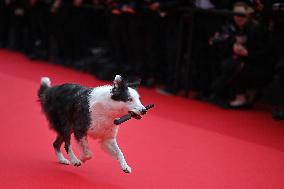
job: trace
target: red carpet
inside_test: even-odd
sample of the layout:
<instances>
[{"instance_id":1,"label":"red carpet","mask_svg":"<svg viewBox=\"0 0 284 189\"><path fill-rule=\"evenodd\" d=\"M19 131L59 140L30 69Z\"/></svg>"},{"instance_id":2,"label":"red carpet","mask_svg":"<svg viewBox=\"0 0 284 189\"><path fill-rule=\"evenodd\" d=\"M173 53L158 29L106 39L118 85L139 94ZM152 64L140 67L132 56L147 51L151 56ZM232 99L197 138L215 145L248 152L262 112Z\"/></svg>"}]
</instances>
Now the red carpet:
<instances>
[{"instance_id":1,"label":"red carpet","mask_svg":"<svg viewBox=\"0 0 284 189\"><path fill-rule=\"evenodd\" d=\"M49 76L54 84L69 82L74 82L89 86L96 86L103 83L96 80L93 76L42 62L31 62L22 55L2 50L0 54L0 84L1 88L0 109L0 147L1 151L0 160L0 188L5 189L58 188L62 189L95 188L120 189L257 189L284 189L284 123L272 120L270 113L262 108L249 111L233 111L223 110L208 104L179 97L167 97L159 95L154 90L141 89L143 104L155 103L156 107L149 112L141 121L132 120L121 126L118 141L133 172L129 175L123 173L120 169L117 162L103 152L95 142L91 141L91 145L94 152L94 158L81 167L65 166L56 163L56 158L52 146L55 134L48 129L47 122L40 110L36 95L39 84L40 77Z\"/></svg>"}]
</instances>

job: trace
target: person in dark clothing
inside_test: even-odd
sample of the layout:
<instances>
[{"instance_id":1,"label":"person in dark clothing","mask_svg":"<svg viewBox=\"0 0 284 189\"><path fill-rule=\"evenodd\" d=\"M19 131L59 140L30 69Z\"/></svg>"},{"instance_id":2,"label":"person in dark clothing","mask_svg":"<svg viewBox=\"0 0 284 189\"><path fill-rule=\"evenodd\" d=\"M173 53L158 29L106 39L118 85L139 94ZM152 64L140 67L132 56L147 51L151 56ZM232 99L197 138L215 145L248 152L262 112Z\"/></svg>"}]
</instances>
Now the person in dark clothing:
<instances>
[{"instance_id":1,"label":"person in dark clothing","mask_svg":"<svg viewBox=\"0 0 284 189\"><path fill-rule=\"evenodd\" d=\"M90 40L85 37L85 36L87 32L87 15L85 9L82 7L83 3L87 2L87 0L74 0L73 12L72 17L73 23L72 27L73 41L74 44L73 49L73 66L78 69L82 69L82 65L81 61L83 60L87 53L87 40Z\"/></svg>"},{"instance_id":2,"label":"person in dark clothing","mask_svg":"<svg viewBox=\"0 0 284 189\"><path fill-rule=\"evenodd\" d=\"M114 0L107 3L108 10L107 15L108 22L107 26L107 44L108 42L110 56L112 57L114 63L113 67L116 67L118 71L123 75L127 75L131 73L131 68L132 68L129 56L132 56L132 53L130 51L130 41L129 37L130 33L129 24L131 18L131 14L134 14L134 9L127 5L131 2L124 0Z\"/></svg>"},{"instance_id":3,"label":"person in dark clothing","mask_svg":"<svg viewBox=\"0 0 284 189\"><path fill-rule=\"evenodd\" d=\"M272 66L267 61L267 33L263 27L248 16L244 17L235 16L233 22L228 24L223 27L221 32L217 32L214 37L210 40L210 44L219 46L223 51L225 59L220 66L220 74L213 83L213 90L215 98L229 100L229 107L241 107L250 104L255 98L256 90L267 83L272 74ZM248 14L248 5L242 2L237 2L234 6L233 11Z\"/></svg>"},{"instance_id":4,"label":"person in dark clothing","mask_svg":"<svg viewBox=\"0 0 284 189\"><path fill-rule=\"evenodd\" d=\"M9 35L8 39L9 41L7 46L11 49L23 52L26 52L27 48L28 38L28 12L27 10L29 5L29 1L27 0L11 0L10 5L10 17L9 23L10 27L9 31Z\"/></svg>"},{"instance_id":5,"label":"person in dark clothing","mask_svg":"<svg viewBox=\"0 0 284 189\"><path fill-rule=\"evenodd\" d=\"M141 83L145 86L153 86L156 75L157 65L160 61L159 58L160 54L159 43L159 28L161 19L159 12L161 6L154 1L146 1L142 0L138 1L118 0L120 1L114 1L109 4L110 13L109 16L109 40L113 57L119 68L122 74L127 75L132 78L140 77L145 82Z\"/></svg>"},{"instance_id":6,"label":"person in dark clothing","mask_svg":"<svg viewBox=\"0 0 284 189\"><path fill-rule=\"evenodd\" d=\"M182 57L181 52L181 46L183 46L184 34L185 33L181 28L184 23L182 19L182 13L178 9L179 7L186 6L193 6L192 2L180 0L170 0L166 1L159 1L161 10L166 13L162 20L159 34L161 42L161 63L157 66L161 73L159 77L160 83L163 86L160 88L158 88L158 92L165 95L176 95L180 87L179 86L179 78L176 77L182 72L181 67L177 66L177 63L179 66L179 58Z\"/></svg>"},{"instance_id":7,"label":"person in dark clothing","mask_svg":"<svg viewBox=\"0 0 284 189\"><path fill-rule=\"evenodd\" d=\"M59 2L58 8L55 15L56 29L55 34L58 45L58 63L67 66L76 67L78 62L83 56L84 50L83 46L82 35L84 35L85 26L85 22L83 21L81 7L83 0L67 0Z\"/></svg>"},{"instance_id":8,"label":"person in dark clothing","mask_svg":"<svg viewBox=\"0 0 284 189\"><path fill-rule=\"evenodd\" d=\"M278 62L275 67L275 73L273 81L270 88L273 94L272 95L272 96L277 107L273 110L272 115L274 119L279 120L284 120L284 57L282 57Z\"/></svg>"},{"instance_id":9,"label":"person in dark clothing","mask_svg":"<svg viewBox=\"0 0 284 189\"><path fill-rule=\"evenodd\" d=\"M5 0L0 0L0 48L2 48L6 47L8 41L7 41L9 29L9 24L10 2L9 2Z\"/></svg>"},{"instance_id":10,"label":"person in dark clothing","mask_svg":"<svg viewBox=\"0 0 284 189\"><path fill-rule=\"evenodd\" d=\"M184 5L182 1L176 0L156 0L154 1L150 1L147 5L148 12L146 13L148 20L146 21L148 25L147 30L148 32L147 37L149 42L146 46L146 55L148 58L146 61L147 74L148 80L148 84L154 81L159 84L165 84L169 86L173 84L173 78L170 76L173 75L174 66L177 58L178 33L179 21L180 16L177 10L178 7Z\"/></svg>"},{"instance_id":11,"label":"person in dark clothing","mask_svg":"<svg viewBox=\"0 0 284 189\"><path fill-rule=\"evenodd\" d=\"M273 118L277 120L284 120L284 58L283 54L284 44L284 35L283 37L284 29L284 0L271 0L266 6L267 12L269 13L270 23L270 53L272 58L270 62L275 62L275 71L274 76L269 89L268 88L270 97L274 104L278 107L274 109L272 113Z\"/></svg>"},{"instance_id":12,"label":"person in dark clothing","mask_svg":"<svg viewBox=\"0 0 284 189\"><path fill-rule=\"evenodd\" d=\"M133 55L131 58L131 62L134 68L134 72L142 79L142 85L149 87L152 87L156 83L159 76L157 70L160 65L161 61L161 40L160 36L164 31L161 30L161 24L163 20L167 13L166 7L165 5L171 1L146 1L138 1L135 7L136 14L132 18L130 22L130 38L131 50Z\"/></svg>"},{"instance_id":13,"label":"person in dark clothing","mask_svg":"<svg viewBox=\"0 0 284 189\"><path fill-rule=\"evenodd\" d=\"M28 48L27 52L30 59L36 59L47 60L49 56L49 46L51 30L51 21L50 23L51 17L51 8L53 1L51 0L31 0L28 7L28 13L29 11L28 18L29 22L28 25L29 31L28 44Z\"/></svg>"}]
</instances>

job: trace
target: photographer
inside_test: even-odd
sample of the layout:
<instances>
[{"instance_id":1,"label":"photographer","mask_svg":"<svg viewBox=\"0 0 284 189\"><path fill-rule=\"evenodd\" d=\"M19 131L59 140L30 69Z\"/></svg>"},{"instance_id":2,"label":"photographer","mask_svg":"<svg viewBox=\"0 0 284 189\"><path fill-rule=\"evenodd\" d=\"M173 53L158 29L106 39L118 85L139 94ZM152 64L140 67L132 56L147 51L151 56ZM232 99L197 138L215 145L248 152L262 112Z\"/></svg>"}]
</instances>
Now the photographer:
<instances>
[{"instance_id":1,"label":"photographer","mask_svg":"<svg viewBox=\"0 0 284 189\"><path fill-rule=\"evenodd\" d=\"M27 48L26 49L27 44L28 34L28 11L29 1L27 0L11 0L9 3L10 10L9 23L10 27L8 40L9 40L8 44L8 48L19 51L24 52L26 52Z\"/></svg>"},{"instance_id":2,"label":"photographer","mask_svg":"<svg viewBox=\"0 0 284 189\"><path fill-rule=\"evenodd\" d=\"M277 107L272 113L273 118L279 120L284 120L284 57L282 57L282 59L278 61L278 62L275 67L275 73L273 81L271 85L272 87L270 91L272 91L274 100L276 103Z\"/></svg>"},{"instance_id":3,"label":"photographer","mask_svg":"<svg viewBox=\"0 0 284 189\"><path fill-rule=\"evenodd\" d=\"M263 27L249 16L250 9L246 3L242 2L236 2L233 7L233 12L242 13L246 15L246 17L234 16L233 21L223 27L220 32L216 32L214 36L210 39L209 43L213 46L217 47L222 50L224 59L220 66L220 74L213 83L212 87L215 100L222 101L222 105L228 106L233 108L251 105L255 100L257 89L263 86L269 79L272 73L271 68L266 60L267 38L267 32Z\"/></svg>"},{"instance_id":4,"label":"photographer","mask_svg":"<svg viewBox=\"0 0 284 189\"><path fill-rule=\"evenodd\" d=\"M144 0L143 5L143 22L142 20L143 31L142 35L143 41L143 50L140 55L143 60L143 68L141 74L145 82L141 84L145 85L143 86L151 87L158 83L163 83L165 78L165 72L168 65L173 63L171 56L174 56L175 51L168 48L175 48L176 34L170 30L177 30L177 21L175 21L173 26L173 19L176 19L175 9L182 3L177 0ZM158 73L157 70L161 70Z\"/></svg>"},{"instance_id":5,"label":"photographer","mask_svg":"<svg viewBox=\"0 0 284 189\"><path fill-rule=\"evenodd\" d=\"M85 43L83 36L85 32L85 24L84 11L81 6L82 6L83 0L68 0L64 1L59 1L58 5L56 5L56 26L57 24L55 33L59 51L58 53L59 59L56 61L60 64L72 67L80 68L80 60L83 58L85 49L84 43Z\"/></svg>"},{"instance_id":6,"label":"photographer","mask_svg":"<svg viewBox=\"0 0 284 189\"><path fill-rule=\"evenodd\" d=\"M267 8L270 13L270 34L271 32L270 41L271 52L273 59L270 61L275 62L275 72L269 93L270 94L272 99L275 104L276 102L277 107L273 112L273 118L279 120L284 120L284 58L283 54L284 44L284 35L283 37L284 29L284 1L282 0L273 0L266 6L269 8Z\"/></svg>"},{"instance_id":7,"label":"photographer","mask_svg":"<svg viewBox=\"0 0 284 189\"><path fill-rule=\"evenodd\" d=\"M28 18L28 27L29 29L27 50L28 56L31 59L48 60L49 50L49 42L51 30L50 25L51 14L50 10L52 5L52 0L29 0L28 13L29 11Z\"/></svg>"},{"instance_id":8,"label":"photographer","mask_svg":"<svg viewBox=\"0 0 284 189\"><path fill-rule=\"evenodd\" d=\"M7 40L8 34L9 28L8 30L9 25L8 23L9 17L10 1L8 0L0 0L0 48L6 47L8 41Z\"/></svg>"}]
</instances>

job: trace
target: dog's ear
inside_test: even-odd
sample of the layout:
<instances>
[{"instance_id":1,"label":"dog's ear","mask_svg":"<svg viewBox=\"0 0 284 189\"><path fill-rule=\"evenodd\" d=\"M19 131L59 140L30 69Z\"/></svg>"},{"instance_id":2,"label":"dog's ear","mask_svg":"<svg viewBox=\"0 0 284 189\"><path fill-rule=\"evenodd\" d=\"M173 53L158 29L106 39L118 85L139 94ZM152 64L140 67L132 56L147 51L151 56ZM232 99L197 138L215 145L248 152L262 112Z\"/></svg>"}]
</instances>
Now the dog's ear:
<instances>
[{"instance_id":1,"label":"dog's ear","mask_svg":"<svg viewBox=\"0 0 284 189\"><path fill-rule=\"evenodd\" d=\"M113 87L111 91L112 95L111 98L114 100L123 101L127 101L128 97L128 89L127 84L124 80L120 75L116 75L114 80L113 83Z\"/></svg>"},{"instance_id":2,"label":"dog's ear","mask_svg":"<svg viewBox=\"0 0 284 189\"><path fill-rule=\"evenodd\" d=\"M141 79L139 79L141 78L137 79L134 81L127 81L127 86L132 88L136 90L137 91L139 86L141 83Z\"/></svg>"},{"instance_id":3,"label":"dog's ear","mask_svg":"<svg viewBox=\"0 0 284 189\"><path fill-rule=\"evenodd\" d=\"M123 79L120 75L116 75L113 82L114 88L117 88L124 84L124 80Z\"/></svg>"}]
</instances>

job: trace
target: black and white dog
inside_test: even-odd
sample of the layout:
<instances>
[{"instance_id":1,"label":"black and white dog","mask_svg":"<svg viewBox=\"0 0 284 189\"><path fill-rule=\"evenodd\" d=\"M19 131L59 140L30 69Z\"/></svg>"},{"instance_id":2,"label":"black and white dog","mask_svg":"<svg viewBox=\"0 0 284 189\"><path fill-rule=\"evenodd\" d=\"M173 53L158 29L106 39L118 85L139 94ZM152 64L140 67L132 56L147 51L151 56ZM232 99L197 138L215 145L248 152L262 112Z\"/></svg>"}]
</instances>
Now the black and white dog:
<instances>
[{"instance_id":1,"label":"black and white dog","mask_svg":"<svg viewBox=\"0 0 284 189\"><path fill-rule=\"evenodd\" d=\"M63 142L66 143L64 147L69 157L72 164L76 166L81 166L81 161L84 162L92 158L92 153L88 145L87 138L88 135L95 139L98 139L104 149L118 160L121 168L125 173L130 173L131 169L128 165L117 143L116 138L119 126L113 124L114 119L130 112L132 112L135 118L139 119L146 111L145 107L141 104L138 92L127 84L121 76L117 75L114 80L112 85L101 86L94 88L90 88L75 84L65 84L51 87L51 83L49 78L45 77L41 78L41 83L38 94L42 109L46 116L50 124L50 127L55 130L58 135L53 144L58 161L63 164L70 164L70 162L65 158L60 150L60 148ZM80 161L73 152L70 144L71 134L74 133L75 138L79 147L81 154Z\"/></svg>"}]
</instances>

